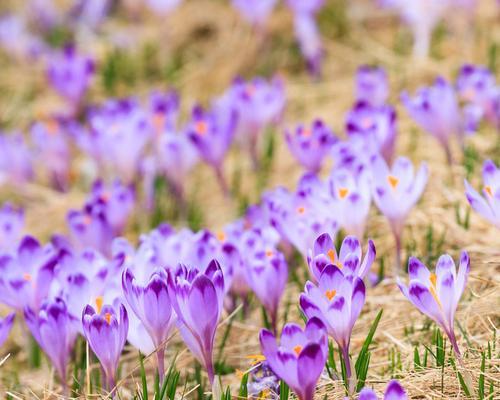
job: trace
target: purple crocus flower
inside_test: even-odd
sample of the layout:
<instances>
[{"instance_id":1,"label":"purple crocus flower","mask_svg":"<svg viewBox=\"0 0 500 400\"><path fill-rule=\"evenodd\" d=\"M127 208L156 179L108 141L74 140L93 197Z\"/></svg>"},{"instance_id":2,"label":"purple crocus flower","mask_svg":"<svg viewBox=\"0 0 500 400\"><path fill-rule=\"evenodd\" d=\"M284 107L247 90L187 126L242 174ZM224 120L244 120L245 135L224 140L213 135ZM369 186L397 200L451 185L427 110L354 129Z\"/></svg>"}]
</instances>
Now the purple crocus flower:
<instances>
[{"instance_id":1,"label":"purple crocus flower","mask_svg":"<svg viewBox=\"0 0 500 400\"><path fill-rule=\"evenodd\" d=\"M29 307L35 311L39 310L43 300L49 295L54 275L54 270L57 264L58 257L51 245L42 246L37 240L30 236L25 236L21 241L15 254L5 254L0 257L0 302L1 302L19 311L23 311L25 307Z\"/></svg>"},{"instance_id":2,"label":"purple crocus flower","mask_svg":"<svg viewBox=\"0 0 500 400\"><path fill-rule=\"evenodd\" d=\"M73 108L74 113L77 111L90 84L95 68L93 60L86 56L79 54L73 45L67 45L62 51L54 54L50 59L47 72L50 83L58 93L68 101Z\"/></svg>"},{"instance_id":3,"label":"purple crocus flower","mask_svg":"<svg viewBox=\"0 0 500 400\"><path fill-rule=\"evenodd\" d=\"M456 84L459 95L468 103L468 107L473 107L474 111L478 114L479 119L485 118L495 127L500 128L500 86L497 85L494 74L486 67L468 64L461 66Z\"/></svg>"},{"instance_id":4,"label":"purple crocus flower","mask_svg":"<svg viewBox=\"0 0 500 400\"><path fill-rule=\"evenodd\" d=\"M252 25L257 29L262 29L267 20L275 7L278 0L232 0L232 4L238 11L245 20Z\"/></svg>"},{"instance_id":5,"label":"purple crocus flower","mask_svg":"<svg viewBox=\"0 0 500 400\"><path fill-rule=\"evenodd\" d=\"M371 174L366 169L362 169L359 173L355 174L344 168L334 168L328 180L330 198L323 213L327 213L334 209L339 225L349 234L360 238L364 237L365 227L370 209L372 197L370 187Z\"/></svg>"},{"instance_id":6,"label":"purple crocus flower","mask_svg":"<svg viewBox=\"0 0 500 400\"><path fill-rule=\"evenodd\" d=\"M6 51L11 57L25 61L32 61L44 54L47 49L47 46L41 38L29 32L27 25L27 23L23 17L17 14L8 14L0 17L0 47Z\"/></svg>"},{"instance_id":7,"label":"purple crocus flower","mask_svg":"<svg viewBox=\"0 0 500 400\"><path fill-rule=\"evenodd\" d=\"M69 363L72 350L78 333L77 326L77 320L69 314L67 307L64 301L58 297L53 300L45 302L37 313L28 307L24 311L25 320L33 336L43 350L51 361L60 377L65 392L67 388L67 367Z\"/></svg>"},{"instance_id":8,"label":"purple crocus flower","mask_svg":"<svg viewBox=\"0 0 500 400\"><path fill-rule=\"evenodd\" d=\"M148 6L152 11L163 15L168 14L175 10L180 4L183 0L147 0L147 4Z\"/></svg>"},{"instance_id":9,"label":"purple crocus flower","mask_svg":"<svg viewBox=\"0 0 500 400\"><path fill-rule=\"evenodd\" d=\"M308 318L317 317L324 323L330 336L334 339L341 349L345 364L348 380L351 376L351 364L349 356L349 349L352 330L356 321L359 316L365 301L365 286L361 278L350 275L344 274L337 266L329 264L323 270L316 285L309 281L305 284L305 292L300 295L300 307Z\"/></svg>"},{"instance_id":10,"label":"purple crocus flower","mask_svg":"<svg viewBox=\"0 0 500 400\"><path fill-rule=\"evenodd\" d=\"M48 176L53 187L58 190L63 191L67 190L69 185L70 174L71 156L69 139L63 126L61 121L55 118L49 118L44 121L35 123L31 128L30 132L35 148L37 160L48 172Z\"/></svg>"},{"instance_id":11,"label":"purple crocus flower","mask_svg":"<svg viewBox=\"0 0 500 400\"><path fill-rule=\"evenodd\" d=\"M70 12L72 17L80 24L89 29L97 29L105 19L111 8L112 4L112 0L76 0Z\"/></svg>"},{"instance_id":12,"label":"purple crocus flower","mask_svg":"<svg viewBox=\"0 0 500 400\"><path fill-rule=\"evenodd\" d=\"M427 58L429 51L432 32L437 24L444 16L452 2L445 0L441 1L425 0L377 0L382 6L394 9L400 14L405 23L407 23L412 31L414 39L414 44L413 53L415 58Z\"/></svg>"},{"instance_id":13,"label":"purple crocus flower","mask_svg":"<svg viewBox=\"0 0 500 400\"><path fill-rule=\"evenodd\" d=\"M375 246L372 240L368 240L368 248L363 261L361 246L358 239L353 236L346 236L343 241L338 255L333 240L328 233L324 233L317 238L312 249L310 249L307 260L312 277L319 282L322 273L327 265L334 265L341 269L346 276L350 275L364 279L376 257L376 251Z\"/></svg>"},{"instance_id":14,"label":"purple crocus flower","mask_svg":"<svg viewBox=\"0 0 500 400\"><path fill-rule=\"evenodd\" d=\"M237 123L237 134L239 138L247 148L251 156L254 167L259 165L258 140L268 126L277 124L280 120L285 107L286 99L284 87L284 83L281 78L275 77L269 81L258 77L246 82L240 78L236 79L226 95L222 97L221 102L230 104L236 109L238 118Z\"/></svg>"},{"instance_id":15,"label":"purple crocus flower","mask_svg":"<svg viewBox=\"0 0 500 400\"><path fill-rule=\"evenodd\" d=\"M263 329L260 333L260 345L267 362L274 373L292 389L300 400L313 400L316 384L324 369L328 352L328 340L324 324L318 318L310 318L304 329L294 323L289 323L284 326L281 335L280 345L277 345L275 336L270 331Z\"/></svg>"},{"instance_id":16,"label":"purple crocus flower","mask_svg":"<svg viewBox=\"0 0 500 400\"><path fill-rule=\"evenodd\" d=\"M411 210L420 198L425 188L428 178L428 171L427 164L422 163L416 174L412 163L409 159L402 157L397 158L390 169L381 157L374 157L372 160L373 181L373 199L378 208L385 216L388 220L394 236L396 244L396 271L400 271L401 249L401 239L404 226L407 217Z\"/></svg>"},{"instance_id":17,"label":"purple crocus flower","mask_svg":"<svg viewBox=\"0 0 500 400\"><path fill-rule=\"evenodd\" d=\"M377 150L386 160L387 162L391 162L394 154L397 130L396 112L393 106L385 105L374 107L362 101L355 104L353 108L347 115L345 124L348 136L358 136L367 142L367 146Z\"/></svg>"},{"instance_id":18,"label":"purple crocus flower","mask_svg":"<svg viewBox=\"0 0 500 400\"><path fill-rule=\"evenodd\" d=\"M287 3L294 15L294 20L295 34L302 53L307 63L309 72L315 77L321 76L321 63L323 56L323 50L319 31L317 25L315 16L324 5L324 0L287 0Z\"/></svg>"},{"instance_id":19,"label":"purple crocus flower","mask_svg":"<svg viewBox=\"0 0 500 400\"><path fill-rule=\"evenodd\" d=\"M213 259L204 273L195 268L190 269L184 265L180 265L174 270L168 270L168 286L172 305L178 317L177 326L187 346L198 360L206 369L211 384L214 383L213 349L216 330L223 307L224 289L224 277L219 263Z\"/></svg>"},{"instance_id":20,"label":"purple crocus flower","mask_svg":"<svg viewBox=\"0 0 500 400\"><path fill-rule=\"evenodd\" d=\"M457 96L453 86L448 83L444 78L438 77L432 86L420 88L412 99L407 92L403 92L401 96L402 101L408 113L423 130L435 137L444 148L449 163L453 162L449 144L450 137L456 136L461 140L463 133L463 117L458 102Z\"/></svg>"},{"instance_id":21,"label":"purple crocus flower","mask_svg":"<svg viewBox=\"0 0 500 400\"><path fill-rule=\"evenodd\" d=\"M177 92L173 90L165 92L153 91L150 95L150 105L152 124L156 133L160 134L166 131L176 130L179 111L179 96Z\"/></svg>"},{"instance_id":22,"label":"purple crocus flower","mask_svg":"<svg viewBox=\"0 0 500 400\"><path fill-rule=\"evenodd\" d=\"M270 321L274 332L277 333L277 314L280 301L285 289L288 278L288 267L283 254L276 250L267 249L259 249L259 253L255 254L252 260L248 261L247 272L247 282L263 305L270 316Z\"/></svg>"},{"instance_id":23,"label":"purple crocus flower","mask_svg":"<svg viewBox=\"0 0 500 400\"><path fill-rule=\"evenodd\" d=\"M16 207L9 203L4 203L0 210L0 249L4 252L11 252L17 245L21 237L22 232L24 228L24 209Z\"/></svg>"},{"instance_id":24,"label":"purple crocus flower","mask_svg":"<svg viewBox=\"0 0 500 400\"><path fill-rule=\"evenodd\" d=\"M389 87L387 73L382 67L375 67L367 65L363 65L358 68L356 76L356 101L366 103L374 107L380 107L386 104L389 94Z\"/></svg>"},{"instance_id":25,"label":"purple crocus flower","mask_svg":"<svg viewBox=\"0 0 500 400\"><path fill-rule=\"evenodd\" d=\"M237 118L236 114L233 109L222 106L215 105L213 109L207 112L203 110L200 106L196 106L193 110L192 115L192 120L187 130L188 136L193 144L197 149L201 158L214 169L217 178L222 190L226 195L229 194L229 189L223 174L222 165L226 154L232 142L236 126Z\"/></svg>"},{"instance_id":26,"label":"purple crocus flower","mask_svg":"<svg viewBox=\"0 0 500 400\"><path fill-rule=\"evenodd\" d=\"M116 379L116 372L118 365L120 356L127 338L129 324L127 311L124 305L120 304L118 310L109 305L103 305L101 310L96 313L93 307L87 304L82 314L82 322L84 334L92 350L99 360L103 369L106 380L106 388L110 393L114 390Z\"/></svg>"},{"instance_id":27,"label":"purple crocus flower","mask_svg":"<svg viewBox=\"0 0 500 400\"><path fill-rule=\"evenodd\" d=\"M483 195L479 194L465 179L466 197L473 209L492 224L500 229L500 169L497 168L493 161L487 160L483 166L483 180L484 186L482 191Z\"/></svg>"},{"instance_id":28,"label":"purple crocus flower","mask_svg":"<svg viewBox=\"0 0 500 400\"><path fill-rule=\"evenodd\" d=\"M18 133L6 133L0 132L0 183L7 182L14 185L21 185L32 180L34 176L32 161L33 156L31 151L22 135Z\"/></svg>"},{"instance_id":29,"label":"purple crocus flower","mask_svg":"<svg viewBox=\"0 0 500 400\"><path fill-rule=\"evenodd\" d=\"M399 382L396 380L391 380L388 384L383 397L383 400L409 400L406 392ZM359 396L359 400L378 400L379 398L373 390L365 387L361 391Z\"/></svg>"},{"instance_id":30,"label":"purple crocus flower","mask_svg":"<svg viewBox=\"0 0 500 400\"><path fill-rule=\"evenodd\" d=\"M286 142L291 153L300 164L309 171L315 173L319 173L324 160L330 152L332 147L338 139L334 135L332 131L320 120L316 120L310 128L300 125L296 128L294 132L288 131L285 134Z\"/></svg>"},{"instance_id":31,"label":"purple crocus flower","mask_svg":"<svg viewBox=\"0 0 500 400\"><path fill-rule=\"evenodd\" d=\"M113 177L118 177L126 184L133 183L137 176L146 147L153 135L154 130L152 122L147 112L145 112L135 99L128 98L117 100L109 100L102 107L92 110L89 116L90 132L79 134L78 140L81 147L94 158L101 168Z\"/></svg>"},{"instance_id":32,"label":"purple crocus flower","mask_svg":"<svg viewBox=\"0 0 500 400\"><path fill-rule=\"evenodd\" d=\"M438 260L436 266L435 273L431 273L427 267L415 257L411 257L408 263L409 283L408 287L398 280L398 286L407 299L420 311L436 322L444 331L448 337L456 355L457 359L461 362L462 358L454 331L454 325L455 313L461 296L465 288L470 270L470 260L467 252L463 251L460 257L458 272L451 256L446 254L441 256Z\"/></svg>"},{"instance_id":33,"label":"purple crocus flower","mask_svg":"<svg viewBox=\"0 0 500 400\"><path fill-rule=\"evenodd\" d=\"M159 269L150 275L149 282L142 284L137 282L135 277L131 270L127 269L123 274L122 281L123 292L126 299L132 310L144 325L157 351L158 370L160 381L163 381L164 373L164 353L167 341L172 332L176 318L172 308L171 302L169 296L167 282L167 276L165 270Z\"/></svg>"},{"instance_id":34,"label":"purple crocus flower","mask_svg":"<svg viewBox=\"0 0 500 400\"><path fill-rule=\"evenodd\" d=\"M0 348L2 347L6 340L12 328L14 322L15 314L16 313L11 313L2 319L0 319Z\"/></svg>"}]
</instances>

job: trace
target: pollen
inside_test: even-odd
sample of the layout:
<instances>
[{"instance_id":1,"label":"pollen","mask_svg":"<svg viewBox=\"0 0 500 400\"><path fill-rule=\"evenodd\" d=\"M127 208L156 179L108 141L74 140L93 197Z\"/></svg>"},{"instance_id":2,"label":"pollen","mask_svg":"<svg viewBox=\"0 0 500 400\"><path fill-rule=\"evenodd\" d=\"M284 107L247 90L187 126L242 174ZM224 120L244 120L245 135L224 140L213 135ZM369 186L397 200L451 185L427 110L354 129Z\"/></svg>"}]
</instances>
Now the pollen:
<instances>
[{"instance_id":1,"label":"pollen","mask_svg":"<svg viewBox=\"0 0 500 400\"><path fill-rule=\"evenodd\" d=\"M266 252L265 253L268 258L270 258L274 256L274 252L271 250L266 250Z\"/></svg>"},{"instance_id":2,"label":"pollen","mask_svg":"<svg viewBox=\"0 0 500 400\"><path fill-rule=\"evenodd\" d=\"M396 177L392 175L389 175L388 178L387 178L390 185L393 189L396 189L399 183L399 179Z\"/></svg>"},{"instance_id":3,"label":"pollen","mask_svg":"<svg viewBox=\"0 0 500 400\"><path fill-rule=\"evenodd\" d=\"M309 129L303 129L301 132L302 136L306 137L310 137L312 135L312 131Z\"/></svg>"},{"instance_id":4,"label":"pollen","mask_svg":"<svg viewBox=\"0 0 500 400\"><path fill-rule=\"evenodd\" d=\"M111 314L108 312L106 312L104 317L108 325L110 324L111 318Z\"/></svg>"},{"instance_id":5,"label":"pollen","mask_svg":"<svg viewBox=\"0 0 500 400\"><path fill-rule=\"evenodd\" d=\"M225 235L224 231L219 231L216 236L217 236L217 238L220 242L224 242L226 239L226 233Z\"/></svg>"},{"instance_id":6,"label":"pollen","mask_svg":"<svg viewBox=\"0 0 500 400\"><path fill-rule=\"evenodd\" d=\"M327 290L325 293L326 298L330 301L336 296L336 290L332 289L333 290Z\"/></svg>"},{"instance_id":7,"label":"pollen","mask_svg":"<svg viewBox=\"0 0 500 400\"><path fill-rule=\"evenodd\" d=\"M207 124L207 123L203 121L200 121L196 123L195 128L196 133L202 136L206 134L208 129Z\"/></svg>"},{"instance_id":8,"label":"pollen","mask_svg":"<svg viewBox=\"0 0 500 400\"><path fill-rule=\"evenodd\" d=\"M439 306L441 309L442 307L442 305L440 301L438 296L436 287L437 281L437 277L435 273L431 273L429 278L431 285L429 289L430 292L436 302Z\"/></svg>"},{"instance_id":9,"label":"pollen","mask_svg":"<svg viewBox=\"0 0 500 400\"><path fill-rule=\"evenodd\" d=\"M345 188L341 188L338 190L338 194L341 199L344 199L349 193L349 189Z\"/></svg>"},{"instance_id":10,"label":"pollen","mask_svg":"<svg viewBox=\"0 0 500 400\"><path fill-rule=\"evenodd\" d=\"M163 127L165 122L165 118L164 114L158 112L158 113L155 114L152 119L152 123L156 131L161 131Z\"/></svg>"},{"instance_id":11,"label":"pollen","mask_svg":"<svg viewBox=\"0 0 500 400\"><path fill-rule=\"evenodd\" d=\"M299 345L298 345L294 347L293 350L297 356L299 355L302 350L303 347Z\"/></svg>"},{"instance_id":12,"label":"pollen","mask_svg":"<svg viewBox=\"0 0 500 400\"><path fill-rule=\"evenodd\" d=\"M265 356L260 354L252 354L254 355L249 355L244 358L246 358L250 360L255 364L262 362L266 360Z\"/></svg>"},{"instance_id":13,"label":"pollen","mask_svg":"<svg viewBox=\"0 0 500 400\"><path fill-rule=\"evenodd\" d=\"M56 120L52 118L50 118L45 122L45 126L47 130L47 131L50 135L54 135L58 133L59 129L59 126Z\"/></svg>"},{"instance_id":14,"label":"pollen","mask_svg":"<svg viewBox=\"0 0 500 400\"><path fill-rule=\"evenodd\" d=\"M23 279L26 281L31 281L32 279L32 275L28 273L23 273Z\"/></svg>"},{"instance_id":15,"label":"pollen","mask_svg":"<svg viewBox=\"0 0 500 400\"><path fill-rule=\"evenodd\" d=\"M333 249L329 249L331 250L328 250L327 255L333 265L335 263L336 255L335 251Z\"/></svg>"},{"instance_id":16,"label":"pollen","mask_svg":"<svg viewBox=\"0 0 500 400\"><path fill-rule=\"evenodd\" d=\"M432 286L436 287L437 279L437 275L435 273L431 273L429 279L432 285Z\"/></svg>"},{"instance_id":17,"label":"pollen","mask_svg":"<svg viewBox=\"0 0 500 400\"><path fill-rule=\"evenodd\" d=\"M297 208L297 213L300 214L304 214L306 210L305 207L301 206Z\"/></svg>"},{"instance_id":18,"label":"pollen","mask_svg":"<svg viewBox=\"0 0 500 400\"><path fill-rule=\"evenodd\" d=\"M97 313L101 314L101 310L103 305L103 298L102 296L98 296L97 298L96 296L95 302L97 309Z\"/></svg>"},{"instance_id":19,"label":"pollen","mask_svg":"<svg viewBox=\"0 0 500 400\"><path fill-rule=\"evenodd\" d=\"M484 187L484 191L491 197L493 196L493 194L491 186L487 185Z\"/></svg>"}]
</instances>

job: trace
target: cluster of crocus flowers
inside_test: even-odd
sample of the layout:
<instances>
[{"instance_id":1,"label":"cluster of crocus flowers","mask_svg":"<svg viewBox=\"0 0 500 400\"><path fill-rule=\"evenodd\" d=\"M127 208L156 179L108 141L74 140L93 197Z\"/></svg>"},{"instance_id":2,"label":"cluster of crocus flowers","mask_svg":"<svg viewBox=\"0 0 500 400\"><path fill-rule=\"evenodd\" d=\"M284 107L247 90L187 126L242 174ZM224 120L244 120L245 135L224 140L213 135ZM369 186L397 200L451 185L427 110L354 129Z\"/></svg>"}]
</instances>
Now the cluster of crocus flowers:
<instances>
[{"instance_id":1,"label":"cluster of crocus flowers","mask_svg":"<svg viewBox=\"0 0 500 400\"><path fill-rule=\"evenodd\" d=\"M422 163L419 169L415 172L414 167L411 161L404 157L398 157L390 168L381 157L373 157L372 162L373 185L372 190L374 201L380 211L388 219L396 244L396 271L400 271L402 236L406 220L410 212L422 195L428 180L428 169L426 164Z\"/></svg>"},{"instance_id":2,"label":"cluster of crocus flowers","mask_svg":"<svg viewBox=\"0 0 500 400\"><path fill-rule=\"evenodd\" d=\"M309 281L305 284L305 290L300 297L300 306L307 318L315 317L321 320L325 326L329 335L335 340L339 347L345 364L347 378L349 382L349 393L353 390L352 370L349 352L352 330L360 314L365 302L365 285L360 277L351 275L347 269L338 264L328 264L320 274L317 285Z\"/></svg>"},{"instance_id":3,"label":"cluster of crocus flowers","mask_svg":"<svg viewBox=\"0 0 500 400\"><path fill-rule=\"evenodd\" d=\"M491 160L486 160L483 166L483 183L482 194L478 193L470 184L466 179L465 182L465 193L468 201L473 209L485 219L498 228L500 228L500 169L496 167L495 163Z\"/></svg>"},{"instance_id":4,"label":"cluster of crocus flowers","mask_svg":"<svg viewBox=\"0 0 500 400\"><path fill-rule=\"evenodd\" d=\"M93 59L78 53L74 45L68 45L59 53L54 54L49 63L47 74L50 82L57 92L70 104L72 108L71 112L76 113L81 105L81 102L91 82L95 67Z\"/></svg>"},{"instance_id":5,"label":"cluster of crocus flowers","mask_svg":"<svg viewBox=\"0 0 500 400\"><path fill-rule=\"evenodd\" d=\"M321 76L321 65L323 57L323 50L320 33L316 21L316 15L324 5L324 0L287 0L288 5L292 11L294 16L294 21L295 35L299 44L300 49L306 61L308 70L312 76L317 77Z\"/></svg>"},{"instance_id":6,"label":"cluster of crocus flowers","mask_svg":"<svg viewBox=\"0 0 500 400\"><path fill-rule=\"evenodd\" d=\"M261 330L260 335L260 343L262 352L271 370L292 389L300 400L313 400L316 384L324 369L328 352L328 344L327 333L323 322L317 318L310 318L304 329L294 323L288 323L283 327L279 346L276 342L275 336L269 330Z\"/></svg>"}]
</instances>

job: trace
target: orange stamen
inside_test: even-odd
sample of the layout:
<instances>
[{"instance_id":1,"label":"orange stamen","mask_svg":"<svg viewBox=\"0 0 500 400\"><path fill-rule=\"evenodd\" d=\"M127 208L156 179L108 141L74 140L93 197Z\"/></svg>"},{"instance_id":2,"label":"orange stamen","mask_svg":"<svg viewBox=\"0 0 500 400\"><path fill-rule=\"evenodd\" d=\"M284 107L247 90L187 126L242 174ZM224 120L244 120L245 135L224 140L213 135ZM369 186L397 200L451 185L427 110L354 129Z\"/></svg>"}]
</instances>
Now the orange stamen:
<instances>
[{"instance_id":1,"label":"orange stamen","mask_svg":"<svg viewBox=\"0 0 500 400\"><path fill-rule=\"evenodd\" d=\"M387 178L390 185L393 189L396 189L399 183L399 179L396 177L392 175L389 175L388 178Z\"/></svg>"},{"instance_id":2,"label":"orange stamen","mask_svg":"<svg viewBox=\"0 0 500 400\"><path fill-rule=\"evenodd\" d=\"M435 273L431 273L429 278L431 285L429 289L431 294L432 295L439 306L441 309L442 307L442 306L437 294L436 283L437 285L437 276Z\"/></svg>"},{"instance_id":3,"label":"orange stamen","mask_svg":"<svg viewBox=\"0 0 500 400\"><path fill-rule=\"evenodd\" d=\"M303 129L301 133L303 135L301 136L310 137L312 135L312 131L309 129Z\"/></svg>"},{"instance_id":4,"label":"orange stamen","mask_svg":"<svg viewBox=\"0 0 500 400\"><path fill-rule=\"evenodd\" d=\"M305 207L301 206L297 208L297 212L300 214L304 214L305 212Z\"/></svg>"},{"instance_id":5,"label":"orange stamen","mask_svg":"<svg viewBox=\"0 0 500 400\"><path fill-rule=\"evenodd\" d=\"M217 238L220 242L224 242L226 239L226 235L223 231L219 231L221 232L218 232L216 236L217 236Z\"/></svg>"},{"instance_id":6,"label":"orange stamen","mask_svg":"<svg viewBox=\"0 0 500 400\"><path fill-rule=\"evenodd\" d=\"M340 188L338 191L339 196L342 200L343 199L348 195L349 191L349 189L345 188Z\"/></svg>"},{"instance_id":7,"label":"orange stamen","mask_svg":"<svg viewBox=\"0 0 500 400\"><path fill-rule=\"evenodd\" d=\"M331 249L329 251L328 249L327 255L330 260L332 264L335 264L336 255L335 250Z\"/></svg>"},{"instance_id":8,"label":"orange stamen","mask_svg":"<svg viewBox=\"0 0 500 400\"><path fill-rule=\"evenodd\" d=\"M493 194L491 186L487 185L484 187L484 191L491 197L493 196Z\"/></svg>"},{"instance_id":9,"label":"orange stamen","mask_svg":"<svg viewBox=\"0 0 500 400\"><path fill-rule=\"evenodd\" d=\"M152 119L152 123L156 131L160 131L163 129L165 122L165 117L163 113L158 113L154 114Z\"/></svg>"},{"instance_id":10,"label":"orange stamen","mask_svg":"<svg viewBox=\"0 0 500 400\"><path fill-rule=\"evenodd\" d=\"M47 130L47 131L50 135L54 135L58 133L59 129L59 126L56 120L52 118L50 118L45 122L45 126Z\"/></svg>"},{"instance_id":11,"label":"orange stamen","mask_svg":"<svg viewBox=\"0 0 500 400\"><path fill-rule=\"evenodd\" d=\"M336 290L332 289L333 290L327 290L325 293L325 295L330 302L336 295Z\"/></svg>"},{"instance_id":12,"label":"orange stamen","mask_svg":"<svg viewBox=\"0 0 500 400\"><path fill-rule=\"evenodd\" d=\"M208 129L207 124L207 123L203 121L200 121L196 123L195 128L196 133L202 136L206 134Z\"/></svg>"},{"instance_id":13,"label":"orange stamen","mask_svg":"<svg viewBox=\"0 0 500 400\"><path fill-rule=\"evenodd\" d=\"M268 258L269 258L273 257L274 253L272 250L267 250L265 253Z\"/></svg>"},{"instance_id":14,"label":"orange stamen","mask_svg":"<svg viewBox=\"0 0 500 400\"><path fill-rule=\"evenodd\" d=\"M95 302L97 309L97 313L99 313L100 314L102 309L103 303L103 298L102 296L98 296L97 298L96 296Z\"/></svg>"},{"instance_id":15,"label":"orange stamen","mask_svg":"<svg viewBox=\"0 0 500 400\"><path fill-rule=\"evenodd\" d=\"M109 326L111 319L111 314L108 312L106 312L104 317L106 321L108 324Z\"/></svg>"},{"instance_id":16,"label":"orange stamen","mask_svg":"<svg viewBox=\"0 0 500 400\"><path fill-rule=\"evenodd\" d=\"M26 281L31 281L32 279L32 275L28 273L24 273L23 275L23 279Z\"/></svg>"},{"instance_id":17,"label":"orange stamen","mask_svg":"<svg viewBox=\"0 0 500 400\"><path fill-rule=\"evenodd\" d=\"M299 345L298 345L294 347L293 350L297 356L299 355L302 350L303 347Z\"/></svg>"}]
</instances>

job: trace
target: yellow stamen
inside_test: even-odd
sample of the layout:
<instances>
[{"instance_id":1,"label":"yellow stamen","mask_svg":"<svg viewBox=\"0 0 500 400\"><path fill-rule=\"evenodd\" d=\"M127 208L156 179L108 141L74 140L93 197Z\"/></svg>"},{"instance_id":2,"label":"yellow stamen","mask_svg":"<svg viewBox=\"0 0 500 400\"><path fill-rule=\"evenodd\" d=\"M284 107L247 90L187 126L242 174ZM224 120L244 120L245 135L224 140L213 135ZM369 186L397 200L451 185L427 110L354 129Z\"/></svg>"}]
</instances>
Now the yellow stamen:
<instances>
[{"instance_id":1,"label":"yellow stamen","mask_svg":"<svg viewBox=\"0 0 500 400\"><path fill-rule=\"evenodd\" d=\"M327 255L330 260L332 264L335 264L336 255L335 250L331 249L329 251L328 249Z\"/></svg>"},{"instance_id":2,"label":"yellow stamen","mask_svg":"<svg viewBox=\"0 0 500 400\"><path fill-rule=\"evenodd\" d=\"M340 188L338 191L339 196L342 200L343 199L349 194L349 189L345 188Z\"/></svg>"},{"instance_id":3,"label":"yellow stamen","mask_svg":"<svg viewBox=\"0 0 500 400\"><path fill-rule=\"evenodd\" d=\"M99 313L100 314L102 309L103 303L103 298L102 296L98 296L97 298L96 296L95 302L97 309L97 313Z\"/></svg>"},{"instance_id":4,"label":"yellow stamen","mask_svg":"<svg viewBox=\"0 0 500 400\"><path fill-rule=\"evenodd\" d=\"M196 123L195 128L196 133L202 136L206 134L208 129L206 122L202 121L200 121Z\"/></svg>"},{"instance_id":5,"label":"yellow stamen","mask_svg":"<svg viewBox=\"0 0 500 400\"><path fill-rule=\"evenodd\" d=\"M431 283L434 287L436 287L437 281L437 275L435 273L431 273L429 279Z\"/></svg>"},{"instance_id":6,"label":"yellow stamen","mask_svg":"<svg viewBox=\"0 0 500 400\"><path fill-rule=\"evenodd\" d=\"M111 318L111 314L108 312L106 312L104 317L106 321L108 324L109 326Z\"/></svg>"},{"instance_id":7,"label":"yellow stamen","mask_svg":"<svg viewBox=\"0 0 500 400\"><path fill-rule=\"evenodd\" d=\"M219 231L216 236L217 236L217 238L220 242L224 242L226 239L226 233L225 235L224 231Z\"/></svg>"},{"instance_id":8,"label":"yellow stamen","mask_svg":"<svg viewBox=\"0 0 500 400\"><path fill-rule=\"evenodd\" d=\"M389 175L388 178L387 178L390 185L393 189L396 189L399 183L399 179L396 177L392 175Z\"/></svg>"},{"instance_id":9,"label":"yellow stamen","mask_svg":"<svg viewBox=\"0 0 500 400\"><path fill-rule=\"evenodd\" d=\"M487 185L484 187L484 191L491 197L493 196L493 194L491 186Z\"/></svg>"},{"instance_id":10,"label":"yellow stamen","mask_svg":"<svg viewBox=\"0 0 500 400\"><path fill-rule=\"evenodd\" d=\"M264 355L258 354L252 354L254 355L249 355L244 358L251 360L256 363L265 361L266 359Z\"/></svg>"},{"instance_id":11,"label":"yellow stamen","mask_svg":"<svg viewBox=\"0 0 500 400\"><path fill-rule=\"evenodd\" d=\"M266 252L265 253L268 258L270 258L274 256L274 252L271 250L266 250Z\"/></svg>"},{"instance_id":12,"label":"yellow stamen","mask_svg":"<svg viewBox=\"0 0 500 400\"><path fill-rule=\"evenodd\" d=\"M298 345L294 347L293 350L297 356L299 355L302 350L303 347L299 345Z\"/></svg>"},{"instance_id":13,"label":"yellow stamen","mask_svg":"<svg viewBox=\"0 0 500 400\"><path fill-rule=\"evenodd\" d=\"M327 290L325 293L325 295L330 302L336 295L336 290L332 289L333 290Z\"/></svg>"},{"instance_id":14,"label":"yellow stamen","mask_svg":"<svg viewBox=\"0 0 500 400\"><path fill-rule=\"evenodd\" d=\"M305 212L305 207L301 206L297 208L297 212L300 214L304 214Z\"/></svg>"},{"instance_id":15,"label":"yellow stamen","mask_svg":"<svg viewBox=\"0 0 500 400\"><path fill-rule=\"evenodd\" d=\"M437 282L437 276L435 273L431 273L429 278L431 285L429 289L431 294L432 295L439 306L441 309L442 307L442 306L437 294L437 290L436 286Z\"/></svg>"},{"instance_id":16,"label":"yellow stamen","mask_svg":"<svg viewBox=\"0 0 500 400\"><path fill-rule=\"evenodd\" d=\"M32 279L32 275L28 273L24 273L23 275L23 279L26 281L31 281Z\"/></svg>"}]
</instances>

